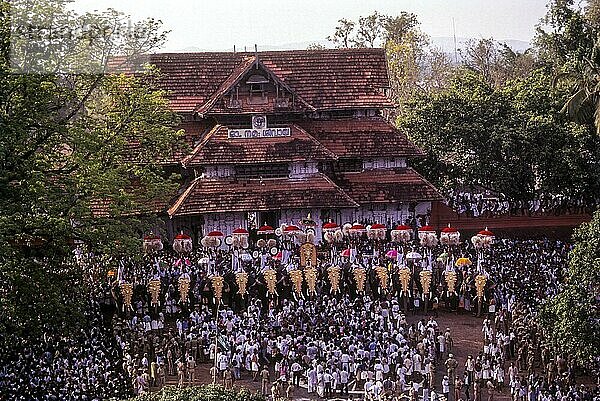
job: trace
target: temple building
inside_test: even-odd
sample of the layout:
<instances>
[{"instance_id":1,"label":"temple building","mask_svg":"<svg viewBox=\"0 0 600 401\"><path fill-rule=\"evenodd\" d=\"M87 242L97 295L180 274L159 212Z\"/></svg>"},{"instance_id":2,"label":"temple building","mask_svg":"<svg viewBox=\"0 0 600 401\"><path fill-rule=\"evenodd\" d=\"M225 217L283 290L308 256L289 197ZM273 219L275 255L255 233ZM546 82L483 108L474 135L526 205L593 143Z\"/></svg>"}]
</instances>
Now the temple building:
<instances>
[{"instance_id":1,"label":"temple building","mask_svg":"<svg viewBox=\"0 0 600 401\"><path fill-rule=\"evenodd\" d=\"M357 221L390 225L403 222L411 215L426 213L440 196L434 187L407 164L407 160L421 156L422 152L385 118L394 105L387 96L390 87L384 49L338 49L333 50L244 53L179 53L150 55L150 62L162 70L161 84L167 92L171 107L181 115L185 139L190 145L190 153L171 160L168 170L180 172L183 178L181 189L165 210L171 234L183 230L197 238L214 229L228 234L238 227L251 228L265 223L276 227L283 223L297 223L309 214L319 227L330 220L340 224Z\"/></svg>"}]
</instances>

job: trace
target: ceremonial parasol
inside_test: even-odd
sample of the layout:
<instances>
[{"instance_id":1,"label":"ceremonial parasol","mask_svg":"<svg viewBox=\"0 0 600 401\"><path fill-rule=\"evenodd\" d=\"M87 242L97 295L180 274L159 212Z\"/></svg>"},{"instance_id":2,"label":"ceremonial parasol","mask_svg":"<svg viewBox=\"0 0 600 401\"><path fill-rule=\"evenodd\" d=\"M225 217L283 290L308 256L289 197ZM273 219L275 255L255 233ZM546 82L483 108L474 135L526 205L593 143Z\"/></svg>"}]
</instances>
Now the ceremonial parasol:
<instances>
[{"instance_id":1,"label":"ceremonial parasol","mask_svg":"<svg viewBox=\"0 0 600 401\"><path fill-rule=\"evenodd\" d=\"M464 266L468 266L472 265L472 263L470 259L465 257L460 257L462 258L457 259L455 263L456 266L460 267Z\"/></svg>"},{"instance_id":2,"label":"ceremonial parasol","mask_svg":"<svg viewBox=\"0 0 600 401\"><path fill-rule=\"evenodd\" d=\"M388 251L387 252L385 255L387 258L392 259L396 259L398 255L398 251L394 249L392 249Z\"/></svg>"}]
</instances>

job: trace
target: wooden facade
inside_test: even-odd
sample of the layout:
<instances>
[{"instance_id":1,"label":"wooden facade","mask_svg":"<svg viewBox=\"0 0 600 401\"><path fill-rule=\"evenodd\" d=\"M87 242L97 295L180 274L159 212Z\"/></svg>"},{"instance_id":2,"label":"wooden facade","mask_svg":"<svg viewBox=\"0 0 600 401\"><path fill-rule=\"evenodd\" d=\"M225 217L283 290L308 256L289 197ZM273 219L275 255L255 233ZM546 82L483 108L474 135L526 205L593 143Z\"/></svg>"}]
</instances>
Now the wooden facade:
<instances>
[{"instance_id":1,"label":"wooden facade","mask_svg":"<svg viewBox=\"0 0 600 401\"><path fill-rule=\"evenodd\" d=\"M394 106L387 96L389 85L384 49L338 49L333 50L245 53L184 53L151 55L149 61L162 71L161 84L167 92L172 108L182 115L185 140L191 147L189 154L180 154L165 162L168 168L180 171L184 178L180 190L165 209L172 232L183 230L197 237L215 229L228 234L236 228L250 225L296 223L310 213L318 228L329 219L340 224L356 221L391 225L403 222L412 214L427 211L440 196L434 187L408 166L410 159L423 154L408 138L385 119L386 110Z\"/></svg>"}]
</instances>

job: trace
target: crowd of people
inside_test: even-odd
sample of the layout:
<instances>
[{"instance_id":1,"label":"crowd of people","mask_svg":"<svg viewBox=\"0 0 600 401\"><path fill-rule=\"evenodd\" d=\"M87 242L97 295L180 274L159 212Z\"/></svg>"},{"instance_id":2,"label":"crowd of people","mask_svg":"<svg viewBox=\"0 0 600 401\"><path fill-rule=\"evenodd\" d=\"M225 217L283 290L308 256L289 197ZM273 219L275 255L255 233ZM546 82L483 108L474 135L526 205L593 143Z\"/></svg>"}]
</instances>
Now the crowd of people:
<instances>
[{"instance_id":1,"label":"crowd of people","mask_svg":"<svg viewBox=\"0 0 600 401\"><path fill-rule=\"evenodd\" d=\"M507 386L514 401L537 400L541 401L596 400L600 396L592 381L592 388L575 385L576 366L572 357L552 348L545 333L536 317L543 302L558 292L569 247L564 243L548 241L519 241L517 247L513 241L503 240L497 243L487 269L490 275L494 277L496 284L493 292L499 311L483 321L484 346L480 362L484 374L486 370L493 375L495 371L497 384L501 387Z\"/></svg>"},{"instance_id":2,"label":"crowd of people","mask_svg":"<svg viewBox=\"0 0 600 401\"><path fill-rule=\"evenodd\" d=\"M55 401L67 400L88 401L99 401L112 398L121 400L131 394L130 386L122 369L122 357L98 304L96 300L91 300L84 310L82 329L70 335L56 335L51 327L47 327L43 335L34 339L22 339L20 343L2 351L0 358L0 401L30 401L34 400Z\"/></svg>"},{"instance_id":3,"label":"crowd of people","mask_svg":"<svg viewBox=\"0 0 600 401\"><path fill-rule=\"evenodd\" d=\"M477 355L469 356L464 366L464 375L455 386L455 399L461 396L467 399L481 399L479 394L482 388L510 393L512 401L530 401L595 400L598 396L597 390L583 386L575 386L575 364L571 358L551 348L543 330L536 319L538 308L549 297L555 295L559 288L569 247L559 242L545 241L517 241L502 240L497 242L485 270L496 280L491 296L496 304L496 312L485 317L482 327L484 347Z\"/></svg>"},{"instance_id":4,"label":"crowd of people","mask_svg":"<svg viewBox=\"0 0 600 401\"><path fill-rule=\"evenodd\" d=\"M296 250L292 248L288 265L268 251L236 260L228 249L196 250L185 255L165 251L148 255L141 260L125 259L110 261L112 274L102 280L104 310L113 309L111 314L102 314L96 302L89 304L89 329L66 339L47 337L37 343L23 344L23 354L6 356L0 374L0 386L14 400L93 400L142 394L174 380L180 387L207 381L197 376L199 366L205 366L212 381L231 388L237 380L253 380L271 399L292 398L301 384L312 397L361 396L368 400L403 399L418 400L480 400L502 391L511 393L514 401L593 400L599 394L575 385L575 367L571 359L548 346L536 321L537 306L558 290L570 246L553 240L523 241L501 239L484 252L467 243L421 250L422 259L408 260L409 247L399 250L395 259L385 259L387 243L374 244L365 238L362 244L353 243L359 256L340 260L341 274L339 292L333 292L325 261L319 265L316 294L310 294L304 282L302 294L295 292L288 270L299 266L293 262ZM482 313L484 349L468 357L464 363L453 354L453 327L440 327L435 315L440 310ZM409 293L404 292L398 274L398 265L407 265L412 271ZM262 272L269 267L277 272L276 293L268 291ZM373 272L375 265L386 265L390 283L388 290L383 289L378 275ZM362 266L368 271L364 289L358 289L352 270ZM248 273L247 293L241 295L235 278L236 270ZM211 279L215 274L224 277L222 299L216 299ZM153 304L148 285L151 280L160 280L159 304ZM428 293L419 280L419 271L430 269L433 279ZM483 296L478 296L474 277L483 273L488 277ZM451 292L444 274L449 271L457 272L456 290ZM131 304L126 303L120 285L125 282L132 283ZM82 259L85 263L103 267L108 261L89 256ZM179 277L189 278L189 292L182 298ZM320 257L333 254L326 244L319 244ZM455 265L458 257L469 258L470 264ZM477 312L469 306L480 302Z\"/></svg>"},{"instance_id":5,"label":"crowd of people","mask_svg":"<svg viewBox=\"0 0 600 401\"><path fill-rule=\"evenodd\" d=\"M534 198L529 200L514 200L501 193L499 194L484 190L464 189L457 188L451 191L446 194L446 201L448 205L459 213L472 217L491 217L503 215L537 216L544 215L582 214L588 212L590 207L589 202L585 200L583 196L574 197L563 194L543 193L536 194ZM595 204L598 204L599 200L597 198Z\"/></svg>"}]
</instances>

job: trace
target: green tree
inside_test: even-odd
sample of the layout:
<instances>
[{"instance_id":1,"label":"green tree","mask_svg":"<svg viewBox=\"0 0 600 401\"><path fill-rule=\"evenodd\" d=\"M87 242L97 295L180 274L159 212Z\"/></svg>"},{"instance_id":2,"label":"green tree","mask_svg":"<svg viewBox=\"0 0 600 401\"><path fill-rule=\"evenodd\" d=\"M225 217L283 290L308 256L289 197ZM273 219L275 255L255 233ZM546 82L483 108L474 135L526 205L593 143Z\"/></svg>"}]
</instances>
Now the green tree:
<instances>
[{"instance_id":1,"label":"green tree","mask_svg":"<svg viewBox=\"0 0 600 401\"><path fill-rule=\"evenodd\" d=\"M264 401L265 397L258 393L252 393L246 389L242 389L238 391L225 389L221 386L215 385L209 385L205 386L197 386L187 387L179 389L173 386L168 386L155 393L147 393L133 398L128 401Z\"/></svg>"},{"instance_id":2,"label":"green tree","mask_svg":"<svg viewBox=\"0 0 600 401\"><path fill-rule=\"evenodd\" d=\"M169 108L163 92L157 88L157 71L140 68L137 75L106 74L107 63L119 53L128 67L142 54L157 48L164 42L165 34L156 20L138 22L129 29L127 17L115 11L79 16L67 10L64 1L10 2L0 1L0 156L0 317L5 333L32 335L51 319L55 329L67 324L67 317L76 315L78 304L84 300L86 272L72 263L72 245L74 241L96 252L119 254L139 249L141 232L161 225L154 212L176 189L174 178L165 174L160 163L177 148L178 118ZM66 35L44 39L35 43L11 34L10 26L34 20L35 26L53 27L57 20L63 27L100 27L99 32L85 32L78 36ZM53 44L43 47L49 39Z\"/></svg>"},{"instance_id":3,"label":"green tree","mask_svg":"<svg viewBox=\"0 0 600 401\"><path fill-rule=\"evenodd\" d=\"M531 193L533 185L533 177L520 158L526 145L518 133L519 123L511 111L510 102L505 95L495 90L481 75L466 70L452 80L449 89L436 93L427 93L419 94L410 99L398 119L398 124L418 146L426 151L425 159L415 161L417 167L432 181L443 188L452 188L458 185L475 185L496 190L515 198L524 193Z\"/></svg>"},{"instance_id":4,"label":"green tree","mask_svg":"<svg viewBox=\"0 0 600 401\"><path fill-rule=\"evenodd\" d=\"M414 35L419 28L420 22L415 14L402 11L398 16L382 16L381 19L384 30L383 34L385 42L392 41L398 43L402 42L408 34L412 34ZM424 34L420 34L418 39L422 41L421 45L427 45L427 38Z\"/></svg>"},{"instance_id":5,"label":"green tree","mask_svg":"<svg viewBox=\"0 0 600 401\"><path fill-rule=\"evenodd\" d=\"M392 92L392 97L400 104L416 91L434 90L448 84L448 75L452 73L453 67L447 56L435 49L427 49L428 37L420 29L418 20L415 14L403 12L395 16L384 15L375 11L371 15L359 17L358 22L345 19L340 19L333 35L327 38L338 47L355 47L359 48L380 46L385 48L386 52Z\"/></svg>"},{"instance_id":6,"label":"green tree","mask_svg":"<svg viewBox=\"0 0 600 401\"><path fill-rule=\"evenodd\" d=\"M334 43L337 48L350 48L353 40L352 37L355 26L355 22L343 18L338 21L339 25L335 28L335 32L332 36L328 36L326 39Z\"/></svg>"},{"instance_id":7,"label":"green tree","mask_svg":"<svg viewBox=\"0 0 600 401\"><path fill-rule=\"evenodd\" d=\"M588 1L586 6L582 8L572 0L552 0L549 5L549 10L537 29L535 44L542 60L553 66L556 76L554 81L567 83L571 90L571 95L565 102L562 111L575 121L581 123L587 123L595 125L597 133L600 134L600 44L597 39L600 34L599 6L597 1Z\"/></svg>"},{"instance_id":8,"label":"green tree","mask_svg":"<svg viewBox=\"0 0 600 401\"><path fill-rule=\"evenodd\" d=\"M550 299L543 307L540 317L553 346L556 352L566 355L573 356L580 366L599 369L598 352L600 348L600 314L599 310L600 302L600 256L600 211L597 211L589 223L584 223L576 229L573 237L575 244L569 255L569 264L565 279L560 288L558 295Z\"/></svg>"},{"instance_id":9,"label":"green tree","mask_svg":"<svg viewBox=\"0 0 600 401\"><path fill-rule=\"evenodd\" d=\"M326 48L325 46L320 43L316 42L313 42L308 45L306 50L325 50Z\"/></svg>"},{"instance_id":10,"label":"green tree","mask_svg":"<svg viewBox=\"0 0 600 401\"><path fill-rule=\"evenodd\" d=\"M360 48L365 47L375 47L381 40L384 33L383 26L383 22L386 18L385 16L381 15L376 11L374 13L365 17L361 16L359 18L355 38L352 40L354 47Z\"/></svg>"},{"instance_id":11,"label":"green tree","mask_svg":"<svg viewBox=\"0 0 600 401\"><path fill-rule=\"evenodd\" d=\"M449 88L433 93L423 93L413 96L402 109L397 123L426 153L426 157L413 163L433 182L444 189L451 189L461 185L474 185L503 193L512 200L529 200L541 192L566 195L593 204L600 189L600 142L588 125L580 125L569 121L558 112L567 95L566 91L557 91L551 87L551 71L539 68L524 78L514 80L497 89L482 75L470 70L463 70L452 80Z\"/></svg>"},{"instance_id":12,"label":"green tree","mask_svg":"<svg viewBox=\"0 0 600 401\"><path fill-rule=\"evenodd\" d=\"M500 43L490 38L491 39L469 40L465 48L460 50L463 65L479 73L492 85L496 87L500 87L510 80L525 77L536 67L536 59L531 51L517 52L504 43Z\"/></svg>"}]
</instances>

